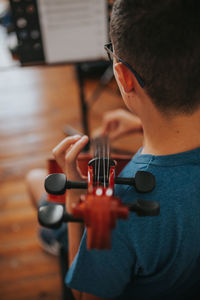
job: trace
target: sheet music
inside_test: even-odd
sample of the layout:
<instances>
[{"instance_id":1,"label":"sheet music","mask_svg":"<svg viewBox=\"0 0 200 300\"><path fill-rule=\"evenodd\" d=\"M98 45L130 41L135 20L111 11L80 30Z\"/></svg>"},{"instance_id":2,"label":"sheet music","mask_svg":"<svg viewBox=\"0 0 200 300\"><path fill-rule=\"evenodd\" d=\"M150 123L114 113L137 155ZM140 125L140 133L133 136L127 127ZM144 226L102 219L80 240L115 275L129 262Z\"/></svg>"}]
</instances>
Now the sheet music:
<instances>
[{"instance_id":1,"label":"sheet music","mask_svg":"<svg viewBox=\"0 0 200 300\"><path fill-rule=\"evenodd\" d=\"M108 41L108 23L107 0L38 0L38 7L40 18L40 23L43 39L44 52L47 63L71 62L95 60L105 58L104 44Z\"/></svg>"}]
</instances>

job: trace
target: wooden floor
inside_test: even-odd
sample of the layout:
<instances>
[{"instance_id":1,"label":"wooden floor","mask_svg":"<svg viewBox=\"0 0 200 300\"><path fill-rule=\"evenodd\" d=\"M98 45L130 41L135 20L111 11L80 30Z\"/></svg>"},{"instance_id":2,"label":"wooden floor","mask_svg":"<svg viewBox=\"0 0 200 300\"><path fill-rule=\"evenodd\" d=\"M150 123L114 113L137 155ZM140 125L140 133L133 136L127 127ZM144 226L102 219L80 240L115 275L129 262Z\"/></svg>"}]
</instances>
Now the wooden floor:
<instances>
[{"instance_id":1,"label":"wooden floor","mask_svg":"<svg viewBox=\"0 0 200 300\"><path fill-rule=\"evenodd\" d=\"M66 123L81 129L78 90L73 66L58 66L48 67L9 68L0 72L0 300L17 300L60 299L60 283L58 263L56 258L42 251L37 241L37 225L36 211L32 208L25 182L25 176L29 170L39 167L45 167L47 158L51 155L51 149L64 137L63 128ZM106 88L92 109L90 115L90 125L91 131L100 125L103 112L120 107L122 103L114 85L114 92ZM123 145L124 149L135 150L138 145L138 138L132 140L130 136L119 141L116 145ZM88 96L93 91L97 82L92 80L87 83L86 91Z\"/></svg>"}]
</instances>

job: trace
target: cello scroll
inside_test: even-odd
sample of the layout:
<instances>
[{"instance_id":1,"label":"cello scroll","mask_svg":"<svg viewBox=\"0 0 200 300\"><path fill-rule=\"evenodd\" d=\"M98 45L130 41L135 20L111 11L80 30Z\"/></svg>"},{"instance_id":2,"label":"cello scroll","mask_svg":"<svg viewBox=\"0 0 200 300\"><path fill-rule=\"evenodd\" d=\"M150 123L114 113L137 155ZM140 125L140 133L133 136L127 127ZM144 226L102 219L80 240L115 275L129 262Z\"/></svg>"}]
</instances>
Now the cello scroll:
<instances>
[{"instance_id":1,"label":"cello scroll","mask_svg":"<svg viewBox=\"0 0 200 300\"><path fill-rule=\"evenodd\" d=\"M152 191L155 186L155 178L151 173L143 171L138 171L134 178L122 178L117 176L123 167L127 164L130 159L121 160L114 157L110 157L110 151L107 138L102 137L97 139L93 142L94 148L94 157L89 160L87 155L87 181L74 182L67 180L65 174L58 173L50 174L45 181L45 188L48 193L59 196L65 194L66 190L72 188L87 189L87 194L81 197L80 201L73 209L72 215L67 214L64 210L63 206L54 205L40 208L38 214L38 218L41 225L48 227L53 227L58 226L63 222L83 222L87 228L87 245L88 249L109 249L111 246L111 233L118 219L127 219L130 212L134 212L139 216L155 216L159 214L159 203L151 201L138 200L134 203L130 205L123 204L119 198L115 196L114 190L115 184L123 184L133 186L138 193L147 193Z\"/></svg>"}]
</instances>

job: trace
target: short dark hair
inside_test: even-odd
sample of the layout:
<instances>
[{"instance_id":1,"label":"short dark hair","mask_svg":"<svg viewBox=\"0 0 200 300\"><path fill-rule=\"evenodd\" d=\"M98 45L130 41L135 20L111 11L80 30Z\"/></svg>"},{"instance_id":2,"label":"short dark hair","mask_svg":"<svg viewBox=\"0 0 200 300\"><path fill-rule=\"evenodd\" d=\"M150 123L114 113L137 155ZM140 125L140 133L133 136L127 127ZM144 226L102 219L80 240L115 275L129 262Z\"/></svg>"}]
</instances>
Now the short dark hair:
<instances>
[{"instance_id":1,"label":"short dark hair","mask_svg":"<svg viewBox=\"0 0 200 300\"><path fill-rule=\"evenodd\" d=\"M150 97L157 108L164 112L191 114L200 106L200 0L194 0L115 0L113 7L110 29L111 38L117 55L131 65L138 72L145 82L145 90Z\"/></svg>"}]
</instances>

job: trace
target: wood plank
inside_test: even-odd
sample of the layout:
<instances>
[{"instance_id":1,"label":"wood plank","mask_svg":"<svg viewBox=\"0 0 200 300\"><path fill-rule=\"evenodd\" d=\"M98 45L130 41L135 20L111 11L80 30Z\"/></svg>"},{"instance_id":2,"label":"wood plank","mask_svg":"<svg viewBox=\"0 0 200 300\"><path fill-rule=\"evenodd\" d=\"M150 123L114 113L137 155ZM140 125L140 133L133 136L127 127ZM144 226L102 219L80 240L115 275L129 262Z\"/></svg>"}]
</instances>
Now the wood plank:
<instances>
[{"instance_id":1,"label":"wood plank","mask_svg":"<svg viewBox=\"0 0 200 300\"><path fill-rule=\"evenodd\" d=\"M5 254L6 258L15 257L19 254L34 251L32 252L42 251L42 250L39 244L36 234L33 235L35 236L30 237L30 235L27 239L23 240L21 237L21 240L17 243L13 242L10 238L9 242L5 243L2 243L0 249L0 253L3 257ZM55 258L51 255L48 256L53 259ZM44 255L48 255L48 254L44 252Z\"/></svg>"},{"instance_id":2,"label":"wood plank","mask_svg":"<svg viewBox=\"0 0 200 300\"><path fill-rule=\"evenodd\" d=\"M8 180L16 178L17 179L21 178L25 178L25 176L31 169L38 168L45 168L48 157L51 157L51 152L47 152L43 153L35 153L30 155L30 157L24 157L20 158L17 160L14 158L1 161L0 166L0 182L4 182Z\"/></svg>"},{"instance_id":3,"label":"wood plank","mask_svg":"<svg viewBox=\"0 0 200 300\"><path fill-rule=\"evenodd\" d=\"M1 258L1 266L0 287L7 283L10 279L10 274L12 274L12 281L18 281L22 278L27 279L25 280L31 279L38 276L38 277L43 276L47 274L53 274L56 269L58 273L59 271L58 261L56 258L46 254L45 256L41 250L36 252L30 251L32 252L25 252L18 254L14 257L7 258L2 260L2 255Z\"/></svg>"},{"instance_id":4,"label":"wood plank","mask_svg":"<svg viewBox=\"0 0 200 300\"><path fill-rule=\"evenodd\" d=\"M9 300L7 299L15 300L37 300L42 299L51 300L60 299L61 292L59 275L55 272L52 274L47 274L43 276L37 276L30 279L23 278L22 280L15 281L11 281L11 277L8 284L2 284L0 287L0 299L3 300Z\"/></svg>"},{"instance_id":5,"label":"wood plank","mask_svg":"<svg viewBox=\"0 0 200 300\"><path fill-rule=\"evenodd\" d=\"M17 222L13 221L13 222L7 225L4 225L1 230L1 244L8 246L11 243L15 245L19 243L24 239L24 240L32 238L33 240L37 240L37 232L38 228L37 217L36 217L32 220L26 220L21 222ZM0 246L0 254L1 252L1 247L3 246Z\"/></svg>"},{"instance_id":6,"label":"wood plank","mask_svg":"<svg viewBox=\"0 0 200 300\"><path fill-rule=\"evenodd\" d=\"M11 210L7 211L1 212L0 217L0 232L4 230L2 229L6 227L10 224L16 224L21 222L28 223L32 221L36 220L37 216L35 211L30 207L28 208L19 209L17 213L13 213Z\"/></svg>"},{"instance_id":7,"label":"wood plank","mask_svg":"<svg viewBox=\"0 0 200 300\"><path fill-rule=\"evenodd\" d=\"M45 152L50 151L56 146L58 142L64 138L64 135L59 134L59 130L55 130L53 131L27 134L20 137L14 138L8 142L0 144L0 159L4 160L5 159L14 157L18 159L18 158L33 154L37 152Z\"/></svg>"},{"instance_id":8,"label":"wood plank","mask_svg":"<svg viewBox=\"0 0 200 300\"><path fill-rule=\"evenodd\" d=\"M28 195L23 191L22 191L18 193L17 192L12 195L6 195L1 197L0 200L0 209L8 210L13 209L11 210L15 213L19 209L27 207L30 207L30 204L31 200L29 195Z\"/></svg>"}]
</instances>

